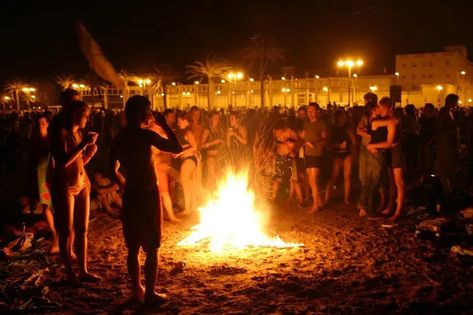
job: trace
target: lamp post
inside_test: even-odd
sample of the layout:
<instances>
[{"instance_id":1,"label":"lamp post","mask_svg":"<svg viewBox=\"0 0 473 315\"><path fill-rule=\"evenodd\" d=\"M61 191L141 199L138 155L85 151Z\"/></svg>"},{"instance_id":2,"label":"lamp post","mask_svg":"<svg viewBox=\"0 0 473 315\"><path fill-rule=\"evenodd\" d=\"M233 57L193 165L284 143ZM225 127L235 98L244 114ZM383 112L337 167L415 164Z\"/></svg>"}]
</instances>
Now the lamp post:
<instances>
[{"instance_id":1,"label":"lamp post","mask_svg":"<svg viewBox=\"0 0 473 315\"><path fill-rule=\"evenodd\" d=\"M330 103L330 91L328 87L326 86L324 86L322 90L323 90L323 92L327 93L327 104Z\"/></svg>"},{"instance_id":2,"label":"lamp post","mask_svg":"<svg viewBox=\"0 0 473 315\"><path fill-rule=\"evenodd\" d=\"M442 85L438 85L437 84L436 89L438 92L438 105L440 108L441 104L440 95L443 89L444 89Z\"/></svg>"},{"instance_id":3,"label":"lamp post","mask_svg":"<svg viewBox=\"0 0 473 315\"><path fill-rule=\"evenodd\" d=\"M237 80L242 80L244 76L244 74L243 73L239 71L240 72L229 72L227 75L227 77L232 83L233 104L231 105L236 106L237 106L236 101L236 93L235 88L236 90L236 84Z\"/></svg>"},{"instance_id":4,"label":"lamp post","mask_svg":"<svg viewBox=\"0 0 473 315\"><path fill-rule=\"evenodd\" d=\"M289 88L284 87L280 90L283 92L284 96L284 106L285 106L289 105L287 103L287 93L291 92L291 89Z\"/></svg>"},{"instance_id":5,"label":"lamp post","mask_svg":"<svg viewBox=\"0 0 473 315\"><path fill-rule=\"evenodd\" d=\"M364 64L363 60L359 59L355 61L351 59L342 59L337 62L337 66L340 68L346 68L348 71L348 106L350 106L350 101L351 83L351 74L352 68L356 67L360 67Z\"/></svg>"},{"instance_id":6,"label":"lamp post","mask_svg":"<svg viewBox=\"0 0 473 315\"><path fill-rule=\"evenodd\" d=\"M463 80L462 79L463 83L463 95L464 95L463 99L465 99L467 98L467 94L466 85L467 87L466 80L466 74L467 74L465 70L461 70L459 73L459 74ZM458 87L459 83L457 86L457 95L458 93Z\"/></svg>"},{"instance_id":7,"label":"lamp post","mask_svg":"<svg viewBox=\"0 0 473 315\"><path fill-rule=\"evenodd\" d=\"M357 83L358 75L359 74L355 73L353 74L353 78L355 78L355 80L353 86L353 101L356 102L357 102Z\"/></svg>"}]
</instances>

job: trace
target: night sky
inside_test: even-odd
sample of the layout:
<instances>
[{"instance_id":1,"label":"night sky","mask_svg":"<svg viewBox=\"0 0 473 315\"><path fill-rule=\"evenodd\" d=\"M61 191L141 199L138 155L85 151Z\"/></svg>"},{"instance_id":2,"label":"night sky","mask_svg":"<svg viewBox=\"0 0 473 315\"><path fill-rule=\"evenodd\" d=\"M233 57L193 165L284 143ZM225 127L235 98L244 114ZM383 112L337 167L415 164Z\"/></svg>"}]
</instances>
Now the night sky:
<instances>
[{"instance_id":1,"label":"night sky","mask_svg":"<svg viewBox=\"0 0 473 315\"><path fill-rule=\"evenodd\" d=\"M51 77L61 74L74 74L79 76L88 72L88 66L79 49L73 26L74 19L81 20L99 43L117 70L124 69L134 73L150 73L153 66L168 64L184 74L185 65L200 58L203 51L212 51L223 57L238 61L241 49L246 46L251 35L259 32L286 52L286 59L271 70L277 74L281 66L296 66L299 73L334 73L336 59L349 55L363 57L366 62L364 73L382 73L384 68L393 72L394 54L440 50L446 45L465 44L471 57L473 50L473 1L356 1L334 0L330 1L266 0L212 1L208 0L138 1L115 2L109 1L74 1L69 4L55 5L47 1L12 1L2 0L0 4L0 36L2 43L0 50L0 81L18 78L29 80Z\"/></svg>"}]
</instances>

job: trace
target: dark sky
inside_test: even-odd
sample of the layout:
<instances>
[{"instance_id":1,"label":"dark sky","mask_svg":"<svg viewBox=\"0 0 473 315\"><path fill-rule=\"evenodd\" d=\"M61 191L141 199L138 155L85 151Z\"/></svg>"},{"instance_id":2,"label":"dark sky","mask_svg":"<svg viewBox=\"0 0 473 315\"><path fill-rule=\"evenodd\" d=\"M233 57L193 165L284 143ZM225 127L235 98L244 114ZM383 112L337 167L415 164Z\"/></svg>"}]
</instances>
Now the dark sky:
<instances>
[{"instance_id":1,"label":"dark sky","mask_svg":"<svg viewBox=\"0 0 473 315\"><path fill-rule=\"evenodd\" d=\"M0 82L13 78L34 79L64 74L82 75L88 71L88 66L78 47L73 26L74 18L83 21L117 69L127 69L131 72L142 73L150 72L153 65L169 64L183 73L185 65L200 58L202 51L212 51L221 56L238 59L238 53L248 42L249 37L255 33L261 33L286 51L286 58L279 66L296 66L301 74L306 70L323 73L335 70L335 61L340 57L350 55L363 57L366 61L365 73L382 73L384 66L393 71L395 53L403 53L442 50L444 46L454 44L466 44L471 56L473 49L473 1L408 1L284 0L221 0L125 1L71 1L67 4L55 5L47 1L17 1L1 0L0 5Z\"/></svg>"}]
</instances>

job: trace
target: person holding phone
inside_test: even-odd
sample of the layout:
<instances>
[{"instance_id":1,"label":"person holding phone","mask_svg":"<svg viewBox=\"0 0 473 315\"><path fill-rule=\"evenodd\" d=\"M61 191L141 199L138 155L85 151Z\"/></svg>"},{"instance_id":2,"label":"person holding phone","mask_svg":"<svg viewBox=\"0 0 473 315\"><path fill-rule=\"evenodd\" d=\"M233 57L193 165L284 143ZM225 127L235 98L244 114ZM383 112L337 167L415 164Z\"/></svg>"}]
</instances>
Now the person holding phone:
<instances>
[{"instance_id":1,"label":"person holding phone","mask_svg":"<svg viewBox=\"0 0 473 315\"><path fill-rule=\"evenodd\" d=\"M52 205L55 210L54 217L59 240L59 247L64 263L68 280L71 284L76 285L81 281L93 281L100 280L100 277L90 273L87 268L87 235L90 207L90 183L84 166L90 161L97 151L96 141L98 133L90 133L84 136L82 132L88 122L90 111L88 105L81 101L71 101L65 113L63 127L59 130L57 135L51 143L52 162L50 166L48 180L52 198ZM75 249L79 266L79 278L74 272L72 266L72 255L70 243L71 234L75 234Z\"/></svg>"}]
</instances>

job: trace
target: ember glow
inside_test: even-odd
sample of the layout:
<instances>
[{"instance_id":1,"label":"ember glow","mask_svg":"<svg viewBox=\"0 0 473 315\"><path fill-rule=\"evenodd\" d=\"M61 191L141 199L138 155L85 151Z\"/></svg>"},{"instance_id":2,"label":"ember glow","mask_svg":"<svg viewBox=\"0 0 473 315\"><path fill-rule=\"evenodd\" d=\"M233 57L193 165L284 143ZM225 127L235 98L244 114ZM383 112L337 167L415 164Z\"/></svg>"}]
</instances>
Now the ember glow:
<instances>
[{"instance_id":1,"label":"ember glow","mask_svg":"<svg viewBox=\"0 0 473 315\"><path fill-rule=\"evenodd\" d=\"M200 223L192 228L192 234L177 244L181 246L195 245L208 242L210 250L218 252L227 248L242 249L250 247L277 247L281 248L302 246L304 244L290 243L286 243L277 236L271 237L265 234L263 230L263 226L264 218L263 213L255 208L255 196L253 192L248 189L248 177L246 172L235 174L232 172L228 172L225 181L220 183L215 197L208 201L207 205L199 209L200 215Z\"/></svg>"}]
</instances>

